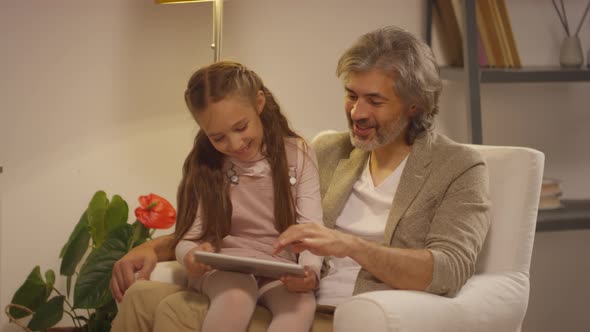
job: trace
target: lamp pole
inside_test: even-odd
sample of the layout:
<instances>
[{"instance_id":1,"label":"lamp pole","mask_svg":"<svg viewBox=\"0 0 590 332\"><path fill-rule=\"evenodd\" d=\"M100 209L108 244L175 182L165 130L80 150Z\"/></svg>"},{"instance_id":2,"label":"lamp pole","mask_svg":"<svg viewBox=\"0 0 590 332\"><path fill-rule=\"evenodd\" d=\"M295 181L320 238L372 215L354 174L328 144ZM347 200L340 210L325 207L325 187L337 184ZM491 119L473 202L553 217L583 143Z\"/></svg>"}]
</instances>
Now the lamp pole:
<instances>
[{"instance_id":1,"label":"lamp pole","mask_svg":"<svg viewBox=\"0 0 590 332\"><path fill-rule=\"evenodd\" d=\"M223 0L213 0L213 41L211 47L214 53L214 62L218 62L220 60L222 44L222 32L223 10Z\"/></svg>"},{"instance_id":2,"label":"lamp pole","mask_svg":"<svg viewBox=\"0 0 590 332\"><path fill-rule=\"evenodd\" d=\"M206 2L213 2L213 15L212 19L213 21L212 42L211 47L213 51L213 56L214 62L218 62L220 60L222 45L223 2L225 0L155 0L156 3L163 4L178 4L183 3Z\"/></svg>"}]
</instances>

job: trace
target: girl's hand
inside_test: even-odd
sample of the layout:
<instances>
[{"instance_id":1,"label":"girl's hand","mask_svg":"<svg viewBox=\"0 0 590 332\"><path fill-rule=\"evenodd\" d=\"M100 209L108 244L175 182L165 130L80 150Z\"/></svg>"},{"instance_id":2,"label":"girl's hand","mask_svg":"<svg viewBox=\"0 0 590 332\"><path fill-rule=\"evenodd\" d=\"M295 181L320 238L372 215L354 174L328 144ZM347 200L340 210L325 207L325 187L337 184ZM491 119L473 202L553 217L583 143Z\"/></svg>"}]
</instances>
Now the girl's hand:
<instances>
[{"instance_id":1,"label":"girl's hand","mask_svg":"<svg viewBox=\"0 0 590 332\"><path fill-rule=\"evenodd\" d=\"M192 250L187 253L184 258L184 264L186 268L188 275L192 277L199 277L213 269L209 265L203 264L196 260L193 253L199 251L214 252L214 247L208 242L204 242Z\"/></svg>"},{"instance_id":2,"label":"girl's hand","mask_svg":"<svg viewBox=\"0 0 590 332\"><path fill-rule=\"evenodd\" d=\"M307 264L304 268L305 270L305 275L302 277L296 276L286 275L280 278L281 282L284 284L288 291L293 292L307 292L315 290L319 285L319 279L317 275L312 270Z\"/></svg>"}]
</instances>

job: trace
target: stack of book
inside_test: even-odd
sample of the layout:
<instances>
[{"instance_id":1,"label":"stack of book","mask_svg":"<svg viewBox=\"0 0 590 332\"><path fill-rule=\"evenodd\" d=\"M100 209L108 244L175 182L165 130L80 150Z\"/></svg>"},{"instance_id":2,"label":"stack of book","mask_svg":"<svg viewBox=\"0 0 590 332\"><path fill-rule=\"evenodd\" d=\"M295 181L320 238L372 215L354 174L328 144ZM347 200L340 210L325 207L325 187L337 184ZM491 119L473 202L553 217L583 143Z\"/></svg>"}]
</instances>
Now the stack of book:
<instances>
[{"instance_id":1,"label":"stack of book","mask_svg":"<svg viewBox=\"0 0 590 332\"><path fill-rule=\"evenodd\" d=\"M539 210L546 210L562 208L563 206L561 201L562 191L560 185L561 181L556 179L544 178L542 184L539 206Z\"/></svg>"},{"instance_id":2,"label":"stack of book","mask_svg":"<svg viewBox=\"0 0 590 332\"><path fill-rule=\"evenodd\" d=\"M480 67L517 68L522 67L512 28L508 14L505 0L476 0L476 7L478 59ZM450 66L463 66L463 59L462 40L465 34L463 0L433 0L433 21L442 44L443 55Z\"/></svg>"}]
</instances>

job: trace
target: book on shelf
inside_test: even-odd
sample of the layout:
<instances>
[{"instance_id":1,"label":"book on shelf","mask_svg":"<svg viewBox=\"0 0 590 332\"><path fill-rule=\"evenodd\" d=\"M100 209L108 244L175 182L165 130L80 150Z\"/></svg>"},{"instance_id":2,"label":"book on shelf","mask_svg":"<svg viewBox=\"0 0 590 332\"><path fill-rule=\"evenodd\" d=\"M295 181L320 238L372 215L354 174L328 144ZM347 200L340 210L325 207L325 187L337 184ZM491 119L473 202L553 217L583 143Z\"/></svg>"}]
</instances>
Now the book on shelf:
<instances>
[{"instance_id":1,"label":"book on shelf","mask_svg":"<svg viewBox=\"0 0 590 332\"><path fill-rule=\"evenodd\" d=\"M451 0L452 7L456 17L458 21L458 25L460 36L461 44L465 34L465 26L464 17L465 13L463 3L464 0ZM477 43L478 65L481 67L488 67L489 63L487 57L481 38L480 33L478 28L477 31ZM462 44L460 46L462 49ZM463 65L463 63L460 64Z\"/></svg>"},{"instance_id":2,"label":"book on shelf","mask_svg":"<svg viewBox=\"0 0 590 332\"><path fill-rule=\"evenodd\" d=\"M500 13L501 21L502 25L504 26L504 30L506 34L506 39L511 56L513 68L521 68L522 66L519 54L516 45L513 32L512 27L506 5L505 0L497 0L497 6Z\"/></svg>"},{"instance_id":3,"label":"book on shelf","mask_svg":"<svg viewBox=\"0 0 590 332\"><path fill-rule=\"evenodd\" d=\"M514 67L514 64L508 43L507 34L506 29L505 31L503 20L500 13L498 6L499 0L488 0L488 2L493 20L494 30L498 37L499 42L499 46L502 56L507 67Z\"/></svg>"},{"instance_id":4,"label":"book on shelf","mask_svg":"<svg viewBox=\"0 0 590 332\"><path fill-rule=\"evenodd\" d=\"M506 5L505 0L477 0L475 8L477 37L478 63L480 67L521 68L521 63L514 37ZM433 8L433 22L438 36L441 41L441 49L446 62L451 66L463 66L463 39L465 35L464 16L464 5L462 0L432 0Z\"/></svg>"},{"instance_id":5,"label":"book on shelf","mask_svg":"<svg viewBox=\"0 0 590 332\"><path fill-rule=\"evenodd\" d=\"M464 36L465 34L464 10L463 0L450 0L451 6L457 20L460 36Z\"/></svg>"},{"instance_id":6,"label":"book on shelf","mask_svg":"<svg viewBox=\"0 0 590 332\"><path fill-rule=\"evenodd\" d=\"M443 56L451 66L463 66L463 56L461 32L460 33L459 24L460 18L457 17L452 5L451 0L433 0L433 24L437 27L436 31L441 41L441 49L443 53Z\"/></svg>"},{"instance_id":7,"label":"book on shelf","mask_svg":"<svg viewBox=\"0 0 590 332\"><path fill-rule=\"evenodd\" d=\"M480 67L488 67L491 66L484 48L483 42L481 38L481 34L478 29L477 41L478 53L478 63Z\"/></svg>"},{"instance_id":8,"label":"book on shelf","mask_svg":"<svg viewBox=\"0 0 590 332\"><path fill-rule=\"evenodd\" d=\"M542 182L539 205L539 210L548 210L562 208L563 206L561 199L563 193L561 187L561 181L557 179L551 178L544 178Z\"/></svg>"},{"instance_id":9,"label":"book on shelf","mask_svg":"<svg viewBox=\"0 0 590 332\"><path fill-rule=\"evenodd\" d=\"M551 210L563 208L563 206L560 197L548 196L546 197L541 197L540 199L539 206L539 210L543 211L546 210Z\"/></svg>"},{"instance_id":10,"label":"book on shelf","mask_svg":"<svg viewBox=\"0 0 590 332\"><path fill-rule=\"evenodd\" d=\"M488 62L488 66L492 67L496 67L498 63L496 59L496 54L490 50L494 49L493 48L490 35L491 31L488 30L488 26L484 24L484 20L483 16L482 7L481 5L476 5L476 17L477 29L481 38L483 48L483 52L485 52Z\"/></svg>"},{"instance_id":11,"label":"book on shelf","mask_svg":"<svg viewBox=\"0 0 590 332\"><path fill-rule=\"evenodd\" d=\"M496 67L504 68L508 66L507 60L504 56L502 49L500 37L499 35L495 18L493 14L493 10L491 2L484 0L477 0L476 3L476 10L480 10L481 12L482 21L481 25L487 32L489 40L489 44L488 47L484 47L487 53L492 53L494 57Z\"/></svg>"}]
</instances>

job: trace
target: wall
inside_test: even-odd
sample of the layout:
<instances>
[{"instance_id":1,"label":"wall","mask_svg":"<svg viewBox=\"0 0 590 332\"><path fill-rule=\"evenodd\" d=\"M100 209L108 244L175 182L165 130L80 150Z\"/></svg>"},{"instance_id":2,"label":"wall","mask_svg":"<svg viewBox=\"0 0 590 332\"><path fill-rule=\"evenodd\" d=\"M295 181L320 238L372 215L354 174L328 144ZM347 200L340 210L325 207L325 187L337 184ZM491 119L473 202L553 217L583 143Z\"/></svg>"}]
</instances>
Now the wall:
<instances>
[{"instance_id":1,"label":"wall","mask_svg":"<svg viewBox=\"0 0 590 332\"><path fill-rule=\"evenodd\" d=\"M196 129L183 105L182 91L192 70L210 61L211 4L189 4L173 6L155 6L151 0L68 1L0 0L0 68L3 76L0 82L0 163L6 169L0 177L0 307L4 307L34 265L57 269L59 250L95 190L104 188L110 195L119 193L135 208L135 196L154 191L173 200L182 162ZM281 103L295 128L308 138L326 128L342 129L346 126L342 112L342 87L334 75L336 61L340 53L360 34L382 25L396 24L422 36L424 7L422 2L380 0L352 1L329 0L321 1L232 0L225 3L224 57L244 62L260 74ZM539 148L547 154L547 174L563 178L567 197L590 197L589 156L587 152L589 113L585 98L589 87L588 83L577 84L485 85L482 92L485 143L523 145ZM508 1L522 60L527 65L555 64L557 60L561 30L550 4L529 0ZM440 130L460 141L466 141L463 87L458 83L447 83L441 102ZM552 294L543 292L551 280L569 280L571 288L584 286L579 280L563 279L561 275L543 267L555 261L535 256L532 272L555 273L533 286L531 310L526 322L542 322L549 319L543 310L550 310ZM539 236L543 254L562 247L565 257L590 249L585 241L572 241L572 234ZM570 20L575 22L581 14L583 1L568 2ZM587 21L581 35L585 51L590 47L589 25ZM586 304L585 299L574 293L567 303L578 308ZM582 274L590 268L572 257ZM7 331L6 318L0 318L0 331Z\"/></svg>"},{"instance_id":2,"label":"wall","mask_svg":"<svg viewBox=\"0 0 590 332\"><path fill-rule=\"evenodd\" d=\"M0 163L4 165L4 173L0 175L1 217L0 260L2 276L0 306L2 310L34 265L40 264L43 270L50 268L59 270L58 257L59 251L94 192L102 188L110 195L121 194L133 209L140 194L155 192L173 200L180 175L180 166L194 138L195 128L183 102L184 87L192 70L209 62L213 55L206 46L210 44L210 4L182 6L157 6L151 1L28 1L0 1L0 31L2 43L0 117ZM7 331L6 319L2 313L0 330Z\"/></svg>"}]
</instances>

